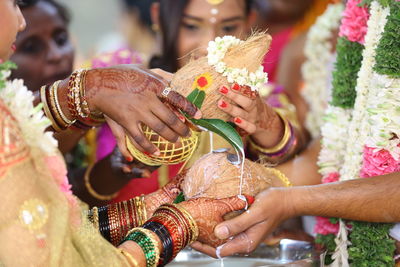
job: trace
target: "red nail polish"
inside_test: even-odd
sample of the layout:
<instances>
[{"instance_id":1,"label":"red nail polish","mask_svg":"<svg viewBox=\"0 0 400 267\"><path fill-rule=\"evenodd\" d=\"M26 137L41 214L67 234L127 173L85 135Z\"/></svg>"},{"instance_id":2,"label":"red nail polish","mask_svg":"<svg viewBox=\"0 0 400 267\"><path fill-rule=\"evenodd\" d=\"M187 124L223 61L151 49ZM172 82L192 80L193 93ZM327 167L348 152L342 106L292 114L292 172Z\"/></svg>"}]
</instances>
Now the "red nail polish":
<instances>
[{"instance_id":1,"label":"red nail polish","mask_svg":"<svg viewBox=\"0 0 400 267\"><path fill-rule=\"evenodd\" d=\"M133 157L129 156L125 158L127 160L125 161L132 162L133 161Z\"/></svg>"},{"instance_id":2,"label":"red nail polish","mask_svg":"<svg viewBox=\"0 0 400 267\"><path fill-rule=\"evenodd\" d=\"M183 122L185 122L185 117L181 115L178 115L178 118Z\"/></svg>"},{"instance_id":3,"label":"red nail polish","mask_svg":"<svg viewBox=\"0 0 400 267\"><path fill-rule=\"evenodd\" d=\"M222 108L225 108L229 105L224 101L222 100L219 106Z\"/></svg>"},{"instance_id":4,"label":"red nail polish","mask_svg":"<svg viewBox=\"0 0 400 267\"><path fill-rule=\"evenodd\" d=\"M237 118L234 119L234 122L238 124L242 123L242 120L241 119L237 117Z\"/></svg>"},{"instance_id":5,"label":"red nail polish","mask_svg":"<svg viewBox=\"0 0 400 267\"><path fill-rule=\"evenodd\" d=\"M240 85L236 83L234 85L233 83L232 89L236 91L239 91L240 89Z\"/></svg>"},{"instance_id":6,"label":"red nail polish","mask_svg":"<svg viewBox=\"0 0 400 267\"><path fill-rule=\"evenodd\" d=\"M255 199L253 196L246 196L248 195L245 196L248 204L250 205L254 203Z\"/></svg>"},{"instance_id":7,"label":"red nail polish","mask_svg":"<svg viewBox=\"0 0 400 267\"><path fill-rule=\"evenodd\" d=\"M227 94L228 92L228 88L224 86L223 85L220 89L220 92L223 94Z\"/></svg>"}]
</instances>

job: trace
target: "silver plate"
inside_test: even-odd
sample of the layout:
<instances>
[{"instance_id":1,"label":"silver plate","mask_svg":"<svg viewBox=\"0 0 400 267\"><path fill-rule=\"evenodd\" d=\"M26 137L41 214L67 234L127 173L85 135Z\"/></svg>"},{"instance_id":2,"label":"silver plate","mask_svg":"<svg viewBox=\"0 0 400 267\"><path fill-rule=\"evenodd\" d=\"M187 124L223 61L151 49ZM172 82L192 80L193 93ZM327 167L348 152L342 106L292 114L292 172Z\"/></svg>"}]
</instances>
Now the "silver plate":
<instances>
[{"instance_id":1,"label":"silver plate","mask_svg":"<svg viewBox=\"0 0 400 267\"><path fill-rule=\"evenodd\" d=\"M271 246L261 245L253 252L245 256L238 255L224 258L223 261L213 258L191 249L185 249L178 254L175 260L168 265L174 267L182 267L186 266L205 267L263 267L270 266L268 267L289 266L319 266L319 255L314 250L313 246L307 242L285 239L283 239L278 246Z\"/></svg>"}]
</instances>

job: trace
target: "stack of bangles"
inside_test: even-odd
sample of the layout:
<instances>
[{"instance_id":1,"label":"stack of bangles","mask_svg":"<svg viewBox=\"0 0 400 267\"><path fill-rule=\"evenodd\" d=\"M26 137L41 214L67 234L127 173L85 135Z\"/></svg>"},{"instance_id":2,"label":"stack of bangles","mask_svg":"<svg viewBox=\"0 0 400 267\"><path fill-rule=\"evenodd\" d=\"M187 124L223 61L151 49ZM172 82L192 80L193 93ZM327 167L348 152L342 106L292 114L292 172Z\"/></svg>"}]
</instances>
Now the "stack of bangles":
<instances>
[{"instance_id":1,"label":"stack of bangles","mask_svg":"<svg viewBox=\"0 0 400 267\"><path fill-rule=\"evenodd\" d=\"M96 207L89 211L88 218L100 232L102 236L115 246L118 245L132 228L137 227L144 224L147 219L146 208L143 195L140 197L136 197L127 201L112 204L98 208Z\"/></svg>"},{"instance_id":2,"label":"stack of bangles","mask_svg":"<svg viewBox=\"0 0 400 267\"><path fill-rule=\"evenodd\" d=\"M171 262L182 249L196 240L199 233L196 223L190 214L184 209L175 204L164 204L157 209L152 217L141 227L137 227L129 231L124 241L130 240L135 242L143 249L146 259L146 266L148 267L163 266ZM159 239L161 243L160 245L154 237L154 233ZM159 252L158 247L162 247L162 253Z\"/></svg>"},{"instance_id":3,"label":"stack of bangles","mask_svg":"<svg viewBox=\"0 0 400 267\"><path fill-rule=\"evenodd\" d=\"M101 234L114 245L116 246L125 241L134 241L141 247L145 255L147 267L163 266L172 261L181 250L196 240L198 236L199 232L196 222L190 214L184 209L175 204L164 204L158 208L150 219L144 222L142 217L136 212L129 212L129 206L127 202L111 205L110 206L92 209L89 213L89 219L93 222L95 226L98 226ZM134 206L130 206L131 210L135 210ZM126 234L125 238L121 235ZM162 248L161 253L159 248Z\"/></svg>"},{"instance_id":4,"label":"stack of bangles","mask_svg":"<svg viewBox=\"0 0 400 267\"><path fill-rule=\"evenodd\" d=\"M96 112L91 112L87 103L85 93L85 78L88 71L82 69L74 72L70 77L68 84L68 109L74 119L68 119L66 115L63 112L58 97L58 88L61 82L62 81L57 81L50 85L41 86L40 92L41 100L43 104L45 115L51 120L54 130L61 131L70 128L74 128L86 130L101 125L105 120L103 114Z\"/></svg>"},{"instance_id":5,"label":"stack of bangles","mask_svg":"<svg viewBox=\"0 0 400 267\"><path fill-rule=\"evenodd\" d=\"M297 144L297 139L295 133L294 128L290 122L277 110L276 111L278 115L284 123L284 132L283 136L281 140L278 144L271 148L265 148L261 147L254 142L250 137L248 138L250 147L253 151L256 151L260 159L265 160L269 162L278 162L287 155L290 154Z\"/></svg>"}]
</instances>

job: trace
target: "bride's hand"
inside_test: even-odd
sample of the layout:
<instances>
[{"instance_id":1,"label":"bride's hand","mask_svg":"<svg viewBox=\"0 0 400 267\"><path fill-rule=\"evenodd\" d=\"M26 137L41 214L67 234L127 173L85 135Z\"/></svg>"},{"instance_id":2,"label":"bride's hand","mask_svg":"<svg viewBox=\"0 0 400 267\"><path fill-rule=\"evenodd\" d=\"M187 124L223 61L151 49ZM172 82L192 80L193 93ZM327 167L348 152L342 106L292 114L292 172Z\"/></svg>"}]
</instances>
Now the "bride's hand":
<instances>
[{"instance_id":1,"label":"bride's hand","mask_svg":"<svg viewBox=\"0 0 400 267\"><path fill-rule=\"evenodd\" d=\"M193 199L180 203L179 205L187 210L192 216L195 220L199 229L199 235L197 241L208 245L214 247L216 247L224 243L227 240L223 240L216 237L214 233L214 229L216 225L224 221L223 216L228 213L234 211L240 210L245 208L247 204L245 201L236 196L232 197L220 199L201 198ZM247 202L251 202L250 198L246 197L248 199Z\"/></svg>"},{"instance_id":2,"label":"bride's hand","mask_svg":"<svg viewBox=\"0 0 400 267\"><path fill-rule=\"evenodd\" d=\"M126 157L130 156L125 144L125 132L129 136L132 142L139 150L153 154L157 154L158 150L143 134L140 128L140 123L145 124L169 141L176 142L179 136L187 136L189 133L189 129L162 101L166 102L176 109L179 109L196 118L201 117L201 112L191 103L186 98L174 91L163 91L168 86L168 82L160 76L150 71L131 65L124 65L115 67L89 70L86 76L86 97L91 111L99 111L104 113L107 117L107 121L116 137L122 154Z\"/></svg>"},{"instance_id":3,"label":"bride's hand","mask_svg":"<svg viewBox=\"0 0 400 267\"><path fill-rule=\"evenodd\" d=\"M174 201L181 191L180 187L186 173L186 170L180 173L172 180L162 188L150 194L145 196L144 199L146 206L147 217L150 218L156 209L163 204L170 203Z\"/></svg>"}]
</instances>

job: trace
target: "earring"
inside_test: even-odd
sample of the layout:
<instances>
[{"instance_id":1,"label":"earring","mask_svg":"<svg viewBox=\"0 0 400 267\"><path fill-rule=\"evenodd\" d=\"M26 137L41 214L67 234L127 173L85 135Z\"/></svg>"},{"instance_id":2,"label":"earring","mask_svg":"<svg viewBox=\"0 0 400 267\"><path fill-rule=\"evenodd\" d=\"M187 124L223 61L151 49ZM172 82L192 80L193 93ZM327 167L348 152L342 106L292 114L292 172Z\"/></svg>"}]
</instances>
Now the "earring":
<instances>
[{"instance_id":1,"label":"earring","mask_svg":"<svg viewBox=\"0 0 400 267\"><path fill-rule=\"evenodd\" d=\"M158 24L154 23L153 23L151 27L151 29L155 32L159 32L160 30L160 28Z\"/></svg>"}]
</instances>

